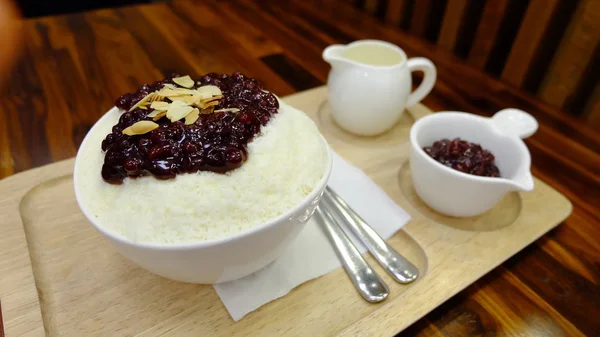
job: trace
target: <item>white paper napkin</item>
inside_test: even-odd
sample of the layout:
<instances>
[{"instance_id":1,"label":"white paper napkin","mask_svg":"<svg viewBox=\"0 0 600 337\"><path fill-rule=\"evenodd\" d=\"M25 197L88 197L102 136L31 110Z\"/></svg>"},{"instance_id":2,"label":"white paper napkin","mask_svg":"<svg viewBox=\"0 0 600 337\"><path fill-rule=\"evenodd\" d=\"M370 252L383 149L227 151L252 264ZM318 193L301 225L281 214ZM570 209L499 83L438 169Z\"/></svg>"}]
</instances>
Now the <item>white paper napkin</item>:
<instances>
[{"instance_id":1,"label":"white paper napkin","mask_svg":"<svg viewBox=\"0 0 600 337\"><path fill-rule=\"evenodd\" d=\"M216 291L233 319L237 321L250 312L269 302L285 295L294 288L305 282L326 274L340 267L341 263L338 259L330 243L317 222L310 220L298 237L284 252L278 259L263 269L242 279L214 285ZM333 168L329 184L343 199L385 239L389 238L410 220L410 215L396 204L361 170L347 162L334 152ZM365 247L353 236L349 235L362 254L366 251Z\"/></svg>"}]
</instances>

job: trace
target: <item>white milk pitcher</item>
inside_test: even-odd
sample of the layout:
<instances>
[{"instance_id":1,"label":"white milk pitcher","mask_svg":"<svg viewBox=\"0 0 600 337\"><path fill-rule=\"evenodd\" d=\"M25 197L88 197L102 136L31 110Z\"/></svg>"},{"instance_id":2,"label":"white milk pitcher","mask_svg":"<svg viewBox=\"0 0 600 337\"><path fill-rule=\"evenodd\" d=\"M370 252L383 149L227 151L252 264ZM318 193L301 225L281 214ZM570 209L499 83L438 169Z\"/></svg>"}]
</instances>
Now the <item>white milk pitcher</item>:
<instances>
[{"instance_id":1,"label":"white milk pitcher","mask_svg":"<svg viewBox=\"0 0 600 337\"><path fill-rule=\"evenodd\" d=\"M400 118L405 108L413 106L424 98L432 89L436 80L436 69L432 62L425 58L414 58L408 59L404 51L396 45L387 42L375 40L361 40L345 45L332 45L323 50L322 58L332 66L328 80L328 98L332 111L334 120L344 129L355 134L369 136L380 134L392 128ZM424 71L424 78L421 84L415 91L411 93L412 86L411 71Z\"/></svg>"}]
</instances>

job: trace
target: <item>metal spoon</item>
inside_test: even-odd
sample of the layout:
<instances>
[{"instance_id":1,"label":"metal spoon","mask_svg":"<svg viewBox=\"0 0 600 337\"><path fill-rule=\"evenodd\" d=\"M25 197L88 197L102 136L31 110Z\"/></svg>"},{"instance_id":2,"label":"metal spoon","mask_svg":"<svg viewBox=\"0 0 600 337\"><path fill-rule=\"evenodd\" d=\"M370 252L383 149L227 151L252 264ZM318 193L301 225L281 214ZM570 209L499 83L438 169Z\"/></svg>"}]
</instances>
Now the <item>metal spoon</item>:
<instances>
[{"instance_id":1,"label":"metal spoon","mask_svg":"<svg viewBox=\"0 0 600 337\"><path fill-rule=\"evenodd\" d=\"M362 297L367 301L373 303L382 301L389 296L389 289L386 283L375 272L364 259L359 252L340 227L339 225L327 209L319 205L314 215L317 222L322 225L325 233L332 244L348 275Z\"/></svg>"},{"instance_id":2,"label":"metal spoon","mask_svg":"<svg viewBox=\"0 0 600 337\"><path fill-rule=\"evenodd\" d=\"M393 248L386 243L351 207L334 191L331 188L327 187L324 193L324 197L325 203L341 217L356 236L361 240L376 259L397 282L404 284L410 283L417 279L418 275L418 270L412 263L402 256Z\"/></svg>"}]
</instances>

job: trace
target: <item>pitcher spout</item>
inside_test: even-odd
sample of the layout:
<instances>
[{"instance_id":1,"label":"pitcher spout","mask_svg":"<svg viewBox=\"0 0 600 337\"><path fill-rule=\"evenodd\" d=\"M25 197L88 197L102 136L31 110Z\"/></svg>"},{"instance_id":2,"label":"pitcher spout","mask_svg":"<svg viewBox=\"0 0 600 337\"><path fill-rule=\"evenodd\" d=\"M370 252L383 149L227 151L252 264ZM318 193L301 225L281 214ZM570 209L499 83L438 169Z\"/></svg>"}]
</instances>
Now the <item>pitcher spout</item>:
<instances>
[{"instance_id":1,"label":"pitcher spout","mask_svg":"<svg viewBox=\"0 0 600 337\"><path fill-rule=\"evenodd\" d=\"M333 66L342 64L347 63L347 59L343 58L342 54L346 46L344 45L337 44L329 46L324 50L322 54L322 58L333 67Z\"/></svg>"}]
</instances>

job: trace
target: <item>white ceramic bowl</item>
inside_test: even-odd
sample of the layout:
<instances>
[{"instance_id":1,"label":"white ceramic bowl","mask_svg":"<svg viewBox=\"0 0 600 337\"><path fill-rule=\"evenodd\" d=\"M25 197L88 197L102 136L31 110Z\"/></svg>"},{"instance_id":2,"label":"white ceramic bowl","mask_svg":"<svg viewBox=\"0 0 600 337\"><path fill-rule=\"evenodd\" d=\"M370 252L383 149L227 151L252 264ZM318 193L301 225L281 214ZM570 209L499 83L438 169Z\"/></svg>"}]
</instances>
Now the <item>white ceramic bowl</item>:
<instances>
[{"instance_id":1,"label":"white ceramic bowl","mask_svg":"<svg viewBox=\"0 0 600 337\"><path fill-rule=\"evenodd\" d=\"M478 215L490 209L510 191L531 191L534 186L530 170L531 156L525 144L521 139L529 136L537 130L538 125L535 118L523 111L515 109L506 109L497 113L490 119L462 112L442 112L423 117L412 126L410 134L411 151L410 156L410 166L415 190L422 200L433 209L442 214L457 217L466 217ZM500 171L502 178L481 177L457 171L438 162L425 153L422 147L431 146L435 141L446 138L452 139L457 137L480 145L495 155L495 162Z\"/></svg>"},{"instance_id":2,"label":"white ceramic bowl","mask_svg":"<svg viewBox=\"0 0 600 337\"><path fill-rule=\"evenodd\" d=\"M328 161L325 173L314 190L296 206L278 217L268 222L228 237L203 242L179 244L147 243L135 242L108 230L98 222L80 206L83 213L96 230L112 243L120 253L148 271L167 278L183 282L209 284L225 282L241 278L261 269L276 259L291 242L295 239L314 212L330 177L332 166L332 154L326 140L322 138L323 144L327 149ZM80 202L77 184L75 182L75 192L78 204Z\"/></svg>"}]
</instances>

